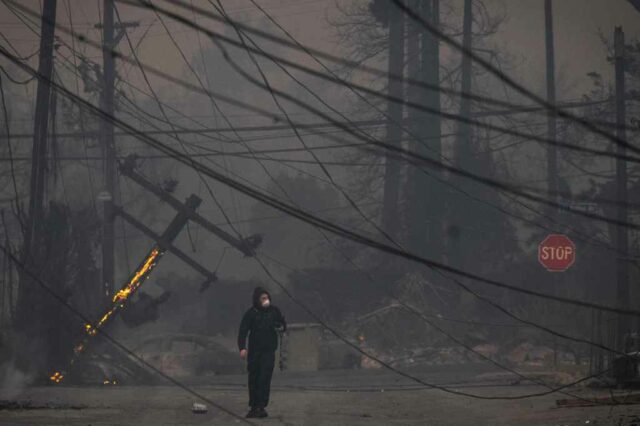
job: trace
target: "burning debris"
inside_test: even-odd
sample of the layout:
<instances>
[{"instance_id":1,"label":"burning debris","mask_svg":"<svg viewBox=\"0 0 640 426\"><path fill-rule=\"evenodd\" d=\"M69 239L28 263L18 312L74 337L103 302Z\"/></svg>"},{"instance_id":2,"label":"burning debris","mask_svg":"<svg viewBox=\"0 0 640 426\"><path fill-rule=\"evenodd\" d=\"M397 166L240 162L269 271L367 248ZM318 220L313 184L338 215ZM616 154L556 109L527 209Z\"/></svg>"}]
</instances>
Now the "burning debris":
<instances>
[{"instance_id":1,"label":"burning debris","mask_svg":"<svg viewBox=\"0 0 640 426\"><path fill-rule=\"evenodd\" d=\"M246 255L253 255L255 249L262 239L256 235L244 240L237 240L195 214L195 211L201 202L200 198L192 194L184 204L172 199L174 207L178 203L180 207L177 214L162 235L152 237L158 242L132 274L126 284L112 296L110 308L94 323L85 323L84 328L84 337L73 347L73 354L66 368L55 372L49 377L51 382L60 383L67 375L66 371L70 369L76 362L79 356L84 353L91 338L97 335L98 331L110 323L113 318L128 305L129 309L122 313L122 319L127 326L136 327L148 321L157 319L157 307L171 296L171 292L166 292L156 299L142 294L137 302L131 300L144 282L148 278L160 259L166 251L176 252L172 242L193 215L215 234L231 244ZM205 271L209 281L215 279L215 275ZM109 384L115 384L115 379L110 379ZM179 251L176 255L185 260ZM118 214L123 215L126 214L120 209ZM130 220L134 220L128 216Z\"/></svg>"},{"instance_id":2,"label":"burning debris","mask_svg":"<svg viewBox=\"0 0 640 426\"><path fill-rule=\"evenodd\" d=\"M55 372L49 379L56 383L60 383L64 377L61 373L57 372Z\"/></svg>"},{"instance_id":3,"label":"burning debris","mask_svg":"<svg viewBox=\"0 0 640 426\"><path fill-rule=\"evenodd\" d=\"M149 254L124 287L115 294L112 299L113 304L110 310L103 315L94 328L91 324L86 324L85 328L88 335L93 336L97 333L97 329L105 325L116 312L124 307L125 302L137 291L143 282L147 279L163 252L156 246Z\"/></svg>"},{"instance_id":4,"label":"burning debris","mask_svg":"<svg viewBox=\"0 0 640 426\"><path fill-rule=\"evenodd\" d=\"M151 272L164 252L158 247L154 247L121 290L120 290L113 296L111 308L102 316L95 326L89 324L85 324L85 331L86 335L81 342L74 347L74 355L69 363L69 367L75 363L76 359L85 349L90 338L96 335L98 330L107 324L110 319L114 317L115 313L124 308L125 304L134 293L139 289L142 284L149 276ZM64 378L64 374L57 370L49 379L55 383L60 383Z\"/></svg>"},{"instance_id":5,"label":"burning debris","mask_svg":"<svg viewBox=\"0 0 640 426\"><path fill-rule=\"evenodd\" d=\"M85 351L90 338L95 336L98 330L106 325L125 305L150 275L167 248L176 237L187 222L188 217L186 211L180 211L174 218L161 237L159 243L151 249L149 253L130 277L124 286L118 291L114 295L111 300L112 305L108 311L102 315L100 319L95 325L89 324L85 324L85 335L81 342L76 345L73 350L74 354L68 365L69 369L76 361L77 357ZM199 206L201 199L192 194L186 201L185 208L193 210ZM56 371L50 378L54 383L59 383L63 380L64 376L60 371Z\"/></svg>"}]
</instances>

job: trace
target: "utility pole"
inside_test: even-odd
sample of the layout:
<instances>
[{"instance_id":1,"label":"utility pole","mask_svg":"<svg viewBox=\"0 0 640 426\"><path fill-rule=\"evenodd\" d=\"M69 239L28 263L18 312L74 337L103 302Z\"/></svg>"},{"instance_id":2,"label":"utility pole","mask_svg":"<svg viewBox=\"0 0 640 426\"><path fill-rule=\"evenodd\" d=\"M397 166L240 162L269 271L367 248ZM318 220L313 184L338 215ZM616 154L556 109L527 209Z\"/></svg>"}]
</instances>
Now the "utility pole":
<instances>
[{"instance_id":1,"label":"utility pole","mask_svg":"<svg viewBox=\"0 0 640 426\"><path fill-rule=\"evenodd\" d=\"M394 5L388 5L388 20L389 24L388 94L393 98L403 98L403 82L391 77L403 75L404 55L404 32L405 22L404 13ZM400 177L400 162L389 152L386 157L385 168L383 201L382 214L382 227L390 236L396 236L398 231L398 208ZM386 139L389 144L400 146L402 133L401 125L403 118L403 108L402 104L389 100L387 105L387 114L389 118L386 125Z\"/></svg>"},{"instance_id":2,"label":"utility pole","mask_svg":"<svg viewBox=\"0 0 640 426\"><path fill-rule=\"evenodd\" d=\"M553 27L553 7L552 0L544 0L545 28L546 75L546 80L547 102L555 107L556 101L555 68L554 34ZM547 187L549 200L556 201L558 188L557 150L554 144L547 144L546 152L547 160ZM554 110L550 109L547 112L547 136L550 140L555 141L557 136L556 115ZM557 366L557 340L554 335L553 342L553 358L554 366ZM553 275L549 277L555 292L559 288L558 283L557 276ZM550 213L551 217L555 217L558 210L552 207Z\"/></svg>"},{"instance_id":3,"label":"utility pole","mask_svg":"<svg viewBox=\"0 0 640 426\"><path fill-rule=\"evenodd\" d=\"M556 100L555 73L554 33L553 28L553 19L552 0L544 0L545 24L546 69L547 102L555 106ZM547 167L548 199L555 201L557 197L558 187L557 150L554 144L547 144ZM548 110L547 127L547 135L550 140L556 140L557 134L555 110Z\"/></svg>"},{"instance_id":4,"label":"utility pole","mask_svg":"<svg viewBox=\"0 0 640 426\"><path fill-rule=\"evenodd\" d=\"M257 247L262 243L262 236L257 234L241 239L233 236L194 211L188 210L185 205L168 192L147 180L135 171L136 165L136 155L130 155L125 160L120 167L121 174L127 177L139 185L148 192L152 193L178 211L184 211L188 218L201 226L241 252L247 257L251 257L255 256Z\"/></svg>"},{"instance_id":5,"label":"utility pole","mask_svg":"<svg viewBox=\"0 0 640 426\"><path fill-rule=\"evenodd\" d=\"M116 155L115 150L114 127L111 121L103 119L100 123L100 135L103 152L103 190L99 197L103 206L102 246L102 293L106 296L112 295L115 290L114 284L115 280L115 238L114 223L116 215L113 207L116 194ZM100 100L100 108L109 116L115 116L114 99L115 69L115 59L112 52L129 27L137 27L139 22L124 22L114 25L114 16L115 8L113 0L103 0L103 23L95 26L103 31L103 82Z\"/></svg>"},{"instance_id":6,"label":"utility pole","mask_svg":"<svg viewBox=\"0 0 640 426\"><path fill-rule=\"evenodd\" d=\"M42 237L42 225L44 221L43 207L45 194L46 178L47 135L51 88L50 83L52 77L54 34L57 4L56 0L45 0L43 6L38 72L39 76L36 99L30 183L30 196L26 230L23 245L23 259L28 268L38 261ZM31 319L28 310L32 309L35 295L31 293L30 278L21 273L17 304L18 308L18 315L17 322L19 327L25 327Z\"/></svg>"},{"instance_id":7,"label":"utility pole","mask_svg":"<svg viewBox=\"0 0 640 426\"><path fill-rule=\"evenodd\" d=\"M626 141L625 75L625 45L624 34L621 27L616 27L614 33L615 77L616 123L616 135L619 140ZM629 296L628 249L628 232L626 227L619 224L616 228L616 248L618 253L616 261L617 305L621 310L629 306ZM616 151L619 156L616 160L616 172L617 212L617 220L622 223L628 221L627 203L628 199L627 172L626 160L620 158L626 155L626 148L621 144L617 144ZM625 337L629 330L628 324L629 318L619 313L617 323L616 350L625 351L624 343Z\"/></svg>"},{"instance_id":8,"label":"utility pole","mask_svg":"<svg viewBox=\"0 0 640 426\"><path fill-rule=\"evenodd\" d=\"M50 84L52 76L54 35L57 0L45 0L43 7L38 73L39 77L36 99L32 157L32 163L30 183L30 197L28 215L28 225L26 229L24 255L25 253L27 261L31 255L31 249L38 240L40 227L44 218L43 210L46 176L47 139L51 89Z\"/></svg>"},{"instance_id":9,"label":"utility pole","mask_svg":"<svg viewBox=\"0 0 640 426\"><path fill-rule=\"evenodd\" d=\"M116 166L113 123L104 119L100 123L100 133L104 159L103 184L104 193L100 195L103 205L102 250L102 273L103 295L108 296L114 293L115 268L114 261L114 221L115 217L113 207L115 191ZM113 0L103 0L103 85L100 100L102 110L109 116L114 116L114 95L115 65L112 50L115 46L114 39L114 7Z\"/></svg>"}]
</instances>

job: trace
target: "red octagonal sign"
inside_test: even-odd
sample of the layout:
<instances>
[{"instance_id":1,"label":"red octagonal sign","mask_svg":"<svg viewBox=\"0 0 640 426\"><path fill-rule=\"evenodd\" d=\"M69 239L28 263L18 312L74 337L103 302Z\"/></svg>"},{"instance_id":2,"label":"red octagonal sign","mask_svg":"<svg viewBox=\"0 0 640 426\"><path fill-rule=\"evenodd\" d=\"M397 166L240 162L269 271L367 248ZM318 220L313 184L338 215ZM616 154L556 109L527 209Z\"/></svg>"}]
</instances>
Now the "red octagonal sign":
<instances>
[{"instance_id":1,"label":"red octagonal sign","mask_svg":"<svg viewBox=\"0 0 640 426\"><path fill-rule=\"evenodd\" d=\"M576 248L574 244L567 236L559 234L550 234L538 245L538 261L548 270L554 272L561 272L566 270L575 263L576 252Z\"/></svg>"}]
</instances>

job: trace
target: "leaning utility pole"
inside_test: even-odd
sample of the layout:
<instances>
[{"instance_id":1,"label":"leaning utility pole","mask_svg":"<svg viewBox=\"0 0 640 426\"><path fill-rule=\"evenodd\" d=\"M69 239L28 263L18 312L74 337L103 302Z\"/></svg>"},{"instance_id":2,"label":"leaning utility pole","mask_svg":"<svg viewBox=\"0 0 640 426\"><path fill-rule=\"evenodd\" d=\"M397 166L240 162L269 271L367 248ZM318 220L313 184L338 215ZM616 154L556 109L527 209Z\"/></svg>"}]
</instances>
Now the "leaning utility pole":
<instances>
[{"instance_id":1,"label":"leaning utility pole","mask_svg":"<svg viewBox=\"0 0 640 426\"><path fill-rule=\"evenodd\" d=\"M616 135L618 140L626 141L625 76L625 45L624 34L621 27L616 27L614 33L615 77L616 123ZM629 305L629 294L628 251L628 232L626 227L622 225L617 225L615 243L618 254L616 260L617 306L622 310ZM626 223L628 219L627 204L628 196L626 160L621 159L626 155L626 149L622 144L618 144L616 150L618 157L616 161L617 219L621 223ZM616 342L616 350L625 351L624 339L629 330L628 324L629 318L623 315L618 315Z\"/></svg>"},{"instance_id":2,"label":"leaning utility pole","mask_svg":"<svg viewBox=\"0 0 640 426\"><path fill-rule=\"evenodd\" d=\"M114 290L115 269L114 260L114 216L113 206L115 195L116 162L115 155L113 122L103 119L100 123L100 133L104 159L103 161L104 192L101 196L103 207L102 247L102 276L103 292L105 296L113 295ZM114 46L114 7L113 0L103 0L103 84L101 96L101 109L109 116L114 116L114 91L115 69L114 57L112 53Z\"/></svg>"},{"instance_id":3,"label":"leaning utility pole","mask_svg":"<svg viewBox=\"0 0 640 426\"><path fill-rule=\"evenodd\" d=\"M388 9L389 34L388 85L388 94L393 98L403 98L403 82L391 77L403 75L404 55L404 28L405 24L404 13L397 6L389 4ZM382 227L389 235L396 236L398 229L398 208L400 177L400 162L393 158L393 154L387 153L385 168L382 214ZM386 126L386 142L399 147L401 143L402 130L401 125L403 118L403 104L389 100L387 106L388 120Z\"/></svg>"},{"instance_id":4,"label":"leaning utility pole","mask_svg":"<svg viewBox=\"0 0 640 426\"><path fill-rule=\"evenodd\" d=\"M552 0L545 0L544 6L545 18L545 35L546 57L546 77L547 99L548 103L555 106L556 100L555 73L554 33L553 30L553 19ZM557 200L558 184L557 155L557 150L554 144L547 144L547 166L548 198L553 201ZM555 140L557 136L556 119L555 111L551 110L548 111L547 126L547 135L550 140Z\"/></svg>"},{"instance_id":5,"label":"leaning utility pole","mask_svg":"<svg viewBox=\"0 0 640 426\"><path fill-rule=\"evenodd\" d=\"M38 83L36 99L30 182L30 196L26 230L23 245L23 260L27 267L33 267L33 263L38 261L42 238L42 225L44 221L43 207L45 194L46 176L47 137L51 87L50 83L52 76L54 35L57 0L44 0L41 23L41 34L38 73ZM32 308L35 295L31 293L33 287L29 285L30 278L25 274L21 273L17 304L17 325L21 328L25 327L29 320L28 310Z\"/></svg>"}]
</instances>

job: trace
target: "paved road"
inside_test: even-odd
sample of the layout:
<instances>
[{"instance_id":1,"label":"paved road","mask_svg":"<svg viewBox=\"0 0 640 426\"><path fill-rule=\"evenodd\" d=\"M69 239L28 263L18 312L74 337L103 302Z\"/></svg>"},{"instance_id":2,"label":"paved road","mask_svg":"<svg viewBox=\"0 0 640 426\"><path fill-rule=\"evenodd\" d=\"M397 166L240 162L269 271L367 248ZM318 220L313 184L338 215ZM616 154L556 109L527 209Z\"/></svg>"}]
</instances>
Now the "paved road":
<instances>
[{"instance_id":1,"label":"paved road","mask_svg":"<svg viewBox=\"0 0 640 426\"><path fill-rule=\"evenodd\" d=\"M640 416L640 406L569 408L555 409L555 400L563 395L550 395L531 399L506 401L473 399L451 395L429 389L414 389L414 385L386 372L378 371L339 371L322 374L289 374L276 376L269 420L255 420L255 424L276 425L542 425L631 425L634 416ZM31 387L20 392L0 391L0 399L29 400L33 407L47 407L51 408L0 410L0 425L227 425L240 423L212 406L206 415L192 414L190 408L196 398L176 387L166 386L48 387ZM542 387L530 385L508 385L512 378L492 376L481 372L472 376L462 367L446 369L440 368L436 371L424 371L420 373L425 379L441 383L455 383L459 377L465 377L468 383L451 385L456 389L487 396L494 395L512 396L543 391ZM243 376L221 376L209 381L210 385L191 383L197 391L236 413L244 414L246 407L246 391L242 385ZM583 395L591 395L590 390L574 390Z\"/></svg>"}]
</instances>

